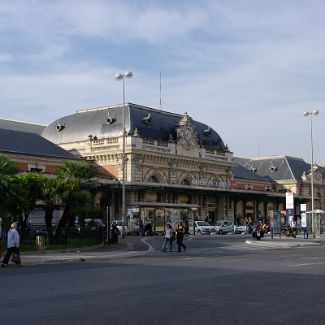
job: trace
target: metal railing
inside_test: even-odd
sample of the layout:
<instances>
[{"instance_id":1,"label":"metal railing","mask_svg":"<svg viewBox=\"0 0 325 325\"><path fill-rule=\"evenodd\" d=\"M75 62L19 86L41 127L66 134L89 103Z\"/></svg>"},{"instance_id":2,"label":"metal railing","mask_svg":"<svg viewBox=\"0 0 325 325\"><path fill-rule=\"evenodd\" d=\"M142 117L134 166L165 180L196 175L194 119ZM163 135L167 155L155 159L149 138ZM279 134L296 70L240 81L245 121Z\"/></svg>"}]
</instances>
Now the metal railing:
<instances>
[{"instance_id":1,"label":"metal railing","mask_svg":"<svg viewBox=\"0 0 325 325\"><path fill-rule=\"evenodd\" d=\"M44 227L34 229L24 230L20 230L21 244L20 246L22 251L33 251L56 250L74 249L79 248L90 247L98 245L104 243L105 237L105 233L103 229L71 228L57 229L53 229L52 234L49 234L48 230Z\"/></svg>"}]
</instances>

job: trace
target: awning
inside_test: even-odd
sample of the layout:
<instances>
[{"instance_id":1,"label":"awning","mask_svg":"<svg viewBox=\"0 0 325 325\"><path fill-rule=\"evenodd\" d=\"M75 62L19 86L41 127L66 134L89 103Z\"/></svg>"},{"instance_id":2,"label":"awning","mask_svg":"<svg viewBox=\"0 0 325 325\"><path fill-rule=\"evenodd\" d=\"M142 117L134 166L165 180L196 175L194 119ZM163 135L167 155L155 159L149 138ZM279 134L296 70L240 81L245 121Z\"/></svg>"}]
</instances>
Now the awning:
<instances>
[{"instance_id":1,"label":"awning","mask_svg":"<svg viewBox=\"0 0 325 325\"><path fill-rule=\"evenodd\" d=\"M181 208L186 209L184 208L192 209L196 209L200 207L199 205L195 204L176 203L172 203L154 202L134 202L127 205L130 207L134 206L139 207L154 207L173 208Z\"/></svg>"},{"instance_id":2,"label":"awning","mask_svg":"<svg viewBox=\"0 0 325 325\"><path fill-rule=\"evenodd\" d=\"M306 212L306 214L325 214L325 211L320 209L316 209L316 210Z\"/></svg>"}]
</instances>

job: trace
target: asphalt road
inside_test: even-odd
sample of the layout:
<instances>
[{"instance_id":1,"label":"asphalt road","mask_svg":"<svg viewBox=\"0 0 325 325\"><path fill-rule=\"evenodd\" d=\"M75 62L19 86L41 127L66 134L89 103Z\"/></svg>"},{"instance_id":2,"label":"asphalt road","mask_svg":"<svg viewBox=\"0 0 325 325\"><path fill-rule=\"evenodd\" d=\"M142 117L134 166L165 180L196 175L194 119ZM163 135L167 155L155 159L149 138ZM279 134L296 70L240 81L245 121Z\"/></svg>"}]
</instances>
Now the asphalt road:
<instances>
[{"instance_id":1,"label":"asphalt road","mask_svg":"<svg viewBox=\"0 0 325 325\"><path fill-rule=\"evenodd\" d=\"M1 324L71 324L235 324L325 324L324 306L325 296L325 259L324 246L275 250L247 247L242 238L223 237L219 238L198 238L187 242L188 250L184 253L165 253L158 251L146 256L98 262L82 262L53 265L28 266L20 268L11 267L0 269L1 288L0 311ZM161 248L161 240L152 239L152 245Z\"/></svg>"}]
</instances>

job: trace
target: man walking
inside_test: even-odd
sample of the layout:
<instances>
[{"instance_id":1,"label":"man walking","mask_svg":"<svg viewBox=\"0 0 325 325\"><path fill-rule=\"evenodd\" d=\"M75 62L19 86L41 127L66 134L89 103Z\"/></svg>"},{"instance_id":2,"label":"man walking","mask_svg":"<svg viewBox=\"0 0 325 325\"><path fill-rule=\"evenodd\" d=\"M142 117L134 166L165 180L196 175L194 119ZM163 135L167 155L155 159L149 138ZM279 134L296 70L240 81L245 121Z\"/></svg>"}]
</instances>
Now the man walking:
<instances>
[{"instance_id":1,"label":"man walking","mask_svg":"<svg viewBox=\"0 0 325 325\"><path fill-rule=\"evenodd\" d=\"M12 258L12 261L17 265L15 266L20 266L21 264L19 253L20 238L19 234L17 230L17 223L12 223L11 226L10 230L8 231L7 240L7 252L2 262L1 267L3 267L7 266L12 255L13 253L15 258Z\"/></svg>"}]
</instances>

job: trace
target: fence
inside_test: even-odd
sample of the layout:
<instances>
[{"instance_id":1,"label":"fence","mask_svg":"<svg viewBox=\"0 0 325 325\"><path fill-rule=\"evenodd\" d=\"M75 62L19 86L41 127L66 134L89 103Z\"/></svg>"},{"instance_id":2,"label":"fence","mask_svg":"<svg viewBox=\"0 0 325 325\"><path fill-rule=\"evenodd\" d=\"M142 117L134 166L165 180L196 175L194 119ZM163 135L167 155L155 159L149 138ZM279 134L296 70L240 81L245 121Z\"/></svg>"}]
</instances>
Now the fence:
<instances>
[{"instance_id":1,"label":"fence","mask_svg":"<svg viewBox=\"0 0 325 325\"><path fill-rule=\"evenodd\" d=\"M85 228L85 229L80 228L78 229L73 228L57 229L53 230L53 234L49 234L46 228L42 227L43 228L37 228L26 230L20 230L21 244L20 246L22 251L36 251L69 249L73 249L93 246L98 245L104 242L105 233L103 230L95 229L90 230Z\"/></svg>"}]
</instances>

